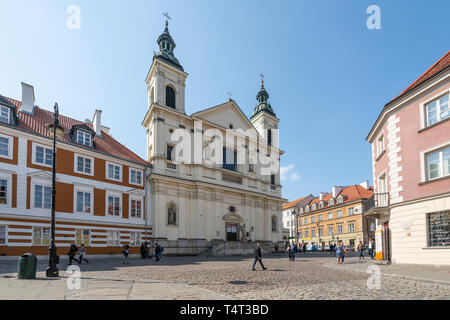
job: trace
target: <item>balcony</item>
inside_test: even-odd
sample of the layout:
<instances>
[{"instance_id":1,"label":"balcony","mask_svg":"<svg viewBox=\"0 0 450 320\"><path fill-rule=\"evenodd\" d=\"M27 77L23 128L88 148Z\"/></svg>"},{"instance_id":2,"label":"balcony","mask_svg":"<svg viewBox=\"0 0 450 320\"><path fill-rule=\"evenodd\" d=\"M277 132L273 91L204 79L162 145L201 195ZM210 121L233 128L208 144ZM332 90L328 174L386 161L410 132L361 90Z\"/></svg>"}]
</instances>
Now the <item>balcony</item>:
<instances>
[{"instance_id":1,"label":"balcony","mask_svg":"<svg viewBox=\"0 0 450 320\"><path fill-rule=\"evenodd\" d=\"M176 170L177 168L178 167L174 164L170 162L167 162L167 168L169 169Z\"/></svg>"},{"instance_id":2,"label":"balcony","mask_svg":"<svg viewBox=\"0 0 450 320\"><path fill-rule=\"evenodd\" d=\"M363 202L363 213L365 216L369 216L373 218L379 219L385 216L389 215L389 211L390 199L389 193L375 193L372 197L368 199Z\"/></svg>"},{"instance_id":3,"label":"balcony","mask_svg":"<svg viewBox=\"0 0 450 320\"><path fill-rule=\"evenodd\" d=\"M242 186L242 176L238 175L235 175L230 173L222 172L222 180L226 182L238 184L241 184Z\"/></svg>"}]
</instances>

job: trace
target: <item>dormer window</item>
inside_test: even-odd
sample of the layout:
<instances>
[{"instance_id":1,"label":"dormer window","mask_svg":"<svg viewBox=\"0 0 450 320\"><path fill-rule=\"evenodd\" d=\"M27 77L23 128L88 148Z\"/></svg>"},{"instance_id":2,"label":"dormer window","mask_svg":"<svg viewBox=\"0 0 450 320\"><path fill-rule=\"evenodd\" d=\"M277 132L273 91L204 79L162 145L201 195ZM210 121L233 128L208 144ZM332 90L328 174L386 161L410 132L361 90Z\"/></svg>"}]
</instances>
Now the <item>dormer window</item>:
<instances>
[{"instance_id":1,"label":"dormer window","mask_svg":"<svg viewBox=\"0 0 450 320\"><path fill-rule=\"evenodd\" d=\"M316 210L316 204L313 204L312 206L312 210Z\"/></svg>"},{"instance_id":2,"label":"dormer window","mask_svg":"<svg viewBox=\"0 0 450 320\"><path fill-rule=\"evenodd\" d=\"M338 196L337 203L341 204L339 203L343 203L343 198L341 195L339 198Z\"/></svg>"},{"instance_id":3,"label":"dormer window","mask_svg":"<svg viewBox=\"0 0 450 320\"><path fill-rule=\"evenodd\" d=\"M335 204L334 200L332 197L329 201L328 205L330 206Z\"/></svg>"},{"instance_id":4,"label":"dormer window","mask_svg":"<svg viewBox=\"0 0 450 320\"><path fill-rule=\"evenodd\" d=\"M0 121L6 123L10 124L10 115L11 109L7 107L1 106L0 107Z\"/></svg>"},{"instance_id":5,"label":"dormer window","mask_svg":"<svg viewBox=\"0 0 450 320\"><path fill-rule=\"evenodd\" d=\"M77 133L77 143L90 147L92 146L92 134L86 132L81 130L78 130Z\"/></svg>"},{"instance_id":6,"label":"dormer window","mask_svg":"<svg viewBox=\"0 0 450 320\"><path fill-rule=\"evenodd\" d=\"M310 210L309 206L306 206L305 211L307 214Z\"/></svg>"},{"instance_id":7,"label":"dormer window","mask_svg":"<svg viewBox=\"0 0 450 320\"><path fill-rule=\"evenodd\" d=\"M319 207L320 209L324 207L324 202L323 201L319 203Z\"/></svg>"}]
</instances>

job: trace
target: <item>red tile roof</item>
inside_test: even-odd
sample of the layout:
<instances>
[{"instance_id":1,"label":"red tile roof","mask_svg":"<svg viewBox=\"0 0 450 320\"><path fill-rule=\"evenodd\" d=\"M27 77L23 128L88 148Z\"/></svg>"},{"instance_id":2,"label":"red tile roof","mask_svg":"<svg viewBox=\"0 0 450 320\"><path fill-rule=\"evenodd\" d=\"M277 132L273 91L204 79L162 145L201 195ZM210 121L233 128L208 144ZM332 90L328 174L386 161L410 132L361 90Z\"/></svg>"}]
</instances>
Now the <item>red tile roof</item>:
<instances>
[{"instance_id":1,"label":"red tile roof","mask_svg":"<svg viewBox=\"0 0 450 320\"><path fill-rule=\"evenodd\" d=\"M285 204L282 206L282 210L283 210L293 207L298 203L307 197L302 197L302 198L295 200Z\"/></svg>"},{"instance_id":2,"label":"red tile roof","mask_svg":"<svg viewBox=\"0 0 450 320\"><path fill-rule=\"evenodd\" d=\"M42 109L36 106L32 115L21 112L18 113L19 117L19 121L18 128L45 136L50 137L51 136L45 125L49 123L53 123L53 112ZM110 155L142 164L148 164L148 163L123 145L117 141L108 134L102 131L102 136L94 136L95 150ZM73 143L68 134L73 125L85 124L93 130L93 125L61 115L59 115L59 123L61 127L63 127L66 133L60 140L77 145L76 143ZM16 106L18 111L21 107L21 101L5 97L7 99Z\"/></svg>"},{"instance_id":3,"label":"red tile roof","mask_svg":"<svg viewBox=\"0 0 450 320\"><path fill-rule=\"evenodd\" d=\"M417 79L412 83L401 93L390 102L388 104L400 98L401 97L414 89L434 76L450 67L450 51L449 51L427 70Z\"/></svg>"},{"instance_id":4,"label":"red tile roof","mask_svg":"<svg viewBox=\"0 0 450 320\"><path fill-rule=\"evenodd\" d=\"M327 201L332 197L332 193L327 193L324 197L325 204L324 208L331 207L351 202L357 200L362 199L360 200L369 199L374 193L373 187L369 187L369 190L359 185L353 185L342 188L343 189L336 198L343 194L344 198L344 202L339 204L335 202L335 204L329 207ZM319 203L321 198L317 197L308 202L309 206L315 203ZM315 211L311 211L306 214L309 214L322 209L316 209Z\"/></svg>"}]
</instances>

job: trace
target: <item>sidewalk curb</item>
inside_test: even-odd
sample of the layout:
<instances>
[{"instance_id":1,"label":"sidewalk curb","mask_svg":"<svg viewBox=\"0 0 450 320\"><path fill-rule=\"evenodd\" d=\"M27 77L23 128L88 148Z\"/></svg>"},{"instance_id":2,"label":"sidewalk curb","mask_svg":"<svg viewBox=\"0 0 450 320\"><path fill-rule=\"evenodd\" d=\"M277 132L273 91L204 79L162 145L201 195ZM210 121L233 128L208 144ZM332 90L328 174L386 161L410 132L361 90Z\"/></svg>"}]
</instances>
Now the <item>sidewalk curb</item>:
<instances>
[{"instance_id":1,"label":"sidewalk curb","mask_svg":"<svg viewBox=\"0 0 450 320\"><path fill-rule=\"evenodd\" d=\"M398 278L402 279L409 280L424 282L443 285L450 285L450 281L443 280L439 280L424 278L411 276L395 274L380 272L380 275L394 278ZM347 271L363 273L367 274L367 272L361 270L353 269L348 267L338 268L330 266L330 264L324 264L325 267L330 269L337 270L343 270ZM375 264L370 264L373 265L377 265Z\"/></svg>"}]
</instances>

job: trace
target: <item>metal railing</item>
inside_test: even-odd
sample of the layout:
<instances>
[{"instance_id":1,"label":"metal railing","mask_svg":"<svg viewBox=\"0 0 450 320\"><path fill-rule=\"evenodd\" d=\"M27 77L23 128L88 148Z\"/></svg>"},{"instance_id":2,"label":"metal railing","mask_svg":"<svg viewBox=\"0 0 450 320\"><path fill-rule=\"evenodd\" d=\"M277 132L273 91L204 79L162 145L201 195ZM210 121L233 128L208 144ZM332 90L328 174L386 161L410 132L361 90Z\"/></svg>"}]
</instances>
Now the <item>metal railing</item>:
<instances>
[{"instance_id":1,"label":"metal railing","mask_svg":"<svg viewBox=\"0 0 450 320\"><path fill-rule=\"evenodd\" d=\"M372 197L363 202L363 212L365 212L375 207L389 207L390 203L390 200L389 193L375 193Z\"/></svg>"}]
</instances>

